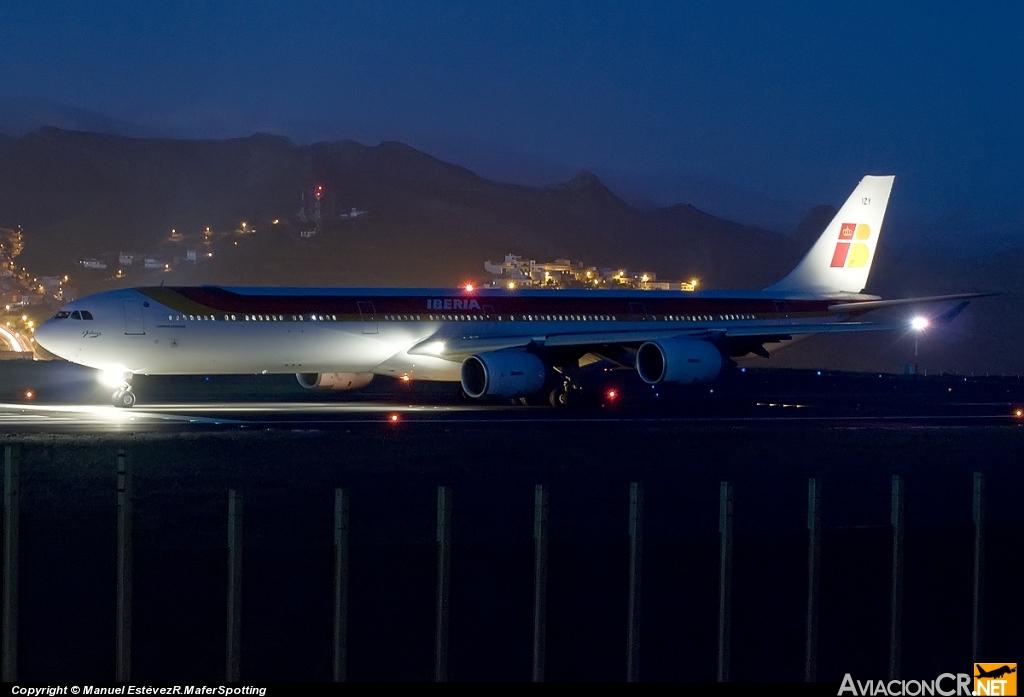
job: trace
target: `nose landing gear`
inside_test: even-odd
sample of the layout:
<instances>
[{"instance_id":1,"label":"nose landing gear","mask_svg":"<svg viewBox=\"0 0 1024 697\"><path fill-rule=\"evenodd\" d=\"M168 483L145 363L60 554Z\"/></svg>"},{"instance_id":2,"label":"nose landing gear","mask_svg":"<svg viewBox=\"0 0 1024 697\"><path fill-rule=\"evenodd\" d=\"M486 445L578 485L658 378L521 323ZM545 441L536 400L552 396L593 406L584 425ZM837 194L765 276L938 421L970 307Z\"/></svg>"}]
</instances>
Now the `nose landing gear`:
<instances>
[{"instance_id":1,"label":"nose landing gear","mask_svg":"<svg viewBox=\"0 0 1024 697\"><path fill-rule=\"evenodd\" d=\"M136 402L136 398L130 386L129 386L124 389L119 389L114 392L111 397L112 404L117 407L125 408L129 408L134 406Z\"/></svg>"},{"instance_id":2,"label":"nose landing gear","mask_svg":"<svg viewBox=\"0 0 1024 697\"><path fill-rule=\"evenodd\" d=\"M134 406L136 402L136 396L132 390L131 381L131 373L125 375L123 384L119 386L111 395L111 402L115 407L124 408L129 408Z\"/></svg>"}]
</instances>

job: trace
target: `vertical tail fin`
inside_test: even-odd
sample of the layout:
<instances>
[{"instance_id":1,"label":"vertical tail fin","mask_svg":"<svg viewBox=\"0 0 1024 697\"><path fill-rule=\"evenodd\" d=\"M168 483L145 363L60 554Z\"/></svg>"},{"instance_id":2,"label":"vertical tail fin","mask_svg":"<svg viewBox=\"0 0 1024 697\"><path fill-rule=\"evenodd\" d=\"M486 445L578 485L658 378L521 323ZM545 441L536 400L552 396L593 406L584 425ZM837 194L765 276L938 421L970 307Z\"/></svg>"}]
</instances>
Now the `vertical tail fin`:
<instances>
[{"instance_id":1,"label":"vertical tail fin","mask_svg":"<svg viewBox=\"0 0 1024 697\"><path fill-rule=\"evenodd\" d=\"M795 291L821 293L860 292L866 285L893 182L894 176L865 176L811 249L788 276L766 289L772 291Z\"/></svg>"}]
</instances>

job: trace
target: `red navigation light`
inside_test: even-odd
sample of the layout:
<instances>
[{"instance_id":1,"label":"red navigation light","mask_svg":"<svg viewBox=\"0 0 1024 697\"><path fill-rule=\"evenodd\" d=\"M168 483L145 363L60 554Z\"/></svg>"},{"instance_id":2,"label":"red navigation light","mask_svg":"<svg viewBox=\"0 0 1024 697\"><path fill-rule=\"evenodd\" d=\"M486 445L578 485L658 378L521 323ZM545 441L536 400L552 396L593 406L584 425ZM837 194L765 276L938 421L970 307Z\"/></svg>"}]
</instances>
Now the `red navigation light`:
<instances>
[{"instance_id":1,"label":"red navigation light","mask_svg":"<svg viewBox=\"0 0 1024 697\"><path fill-rule=\"evenodd\" d=\"M400 420L398 414L391 414L389 419L391 423L396 423Z\"/></svg>"},{"instance_id":2,"label":"red navigation light","mask_svg":"<svg viewBox=\"0 0 1024 697\"><path fill-rule=\"evenodd\" d=\"M467 292L471 292L474 290L474 286L472 283L469 283L465 284L465 289Z\"/></svg>"},{"instance_id":3,"label":"red navigation light","mask_svg":"<svg viewBox=\"0 0 1024 697\"><path fill-rule=\"evenodd\" d=\"M26 399L30 400L34 398L34 392L31 390L27 390L24 394L25 399Z\"/></svg>"},{"instance_id":4,"label":"red navigation light","mask_svg":"<svg viewBox=\"0 0 1024 697\"><path fill-rule=\"evenodd\" d=\"M613 401L617 398L618 394L616 390L612 389L612 390L607 390L606 395L609 401Z\"/></svg>"},{"instance_id":5,"label":"red navigation light","mask_svg":"<svg viewBox=\"0 0 1024 697\"><path fill-rule=\"evenodd\" d=\"M407 383L411 380L410 376L407 374L403 374L400 379L404 382Z\"/></svg>"},{"instance_id":6,"label":"red navigation light","mask_svg":"<svg viewBox=\"0 0 1024 697\"><path fill-rule=\"evenodd\" d=\"M1024 418L1024 409L1020 408L1016 408L1014 412L1014 416L1019 419Z\"/></svg>"}]
</instances>

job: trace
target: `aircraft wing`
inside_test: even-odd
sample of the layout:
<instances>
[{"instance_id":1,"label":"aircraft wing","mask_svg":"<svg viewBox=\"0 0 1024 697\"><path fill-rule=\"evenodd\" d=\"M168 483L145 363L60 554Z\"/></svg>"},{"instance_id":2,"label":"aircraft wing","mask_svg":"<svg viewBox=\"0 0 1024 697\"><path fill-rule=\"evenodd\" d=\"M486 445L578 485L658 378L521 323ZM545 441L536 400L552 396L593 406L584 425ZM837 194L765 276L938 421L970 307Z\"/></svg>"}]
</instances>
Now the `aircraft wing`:
<instances>
[{"instance_id":1,"label":"aircraft wing","mask_svg":"<svg viewBox=\"0 0 1024 697\"><path fill-rule=\"evenodd\" d=\"M433 337L418 344L407 352L412 355L432 355L451 360L460 360L478 353L531 346L536 348L597 347L613 345L627 346L632 345L638 346L646 341L682 337L714 341L732 338L755 339L763 338L766 343L790 339L795 335L906 329L906 322L871 323L865 322L824 322L822 323L785 325L747 325L713 328L702 327L691 330L676 328L578 333L560 333L497 337L452 337L444 339Z\"/></svg>"}]
</instances>

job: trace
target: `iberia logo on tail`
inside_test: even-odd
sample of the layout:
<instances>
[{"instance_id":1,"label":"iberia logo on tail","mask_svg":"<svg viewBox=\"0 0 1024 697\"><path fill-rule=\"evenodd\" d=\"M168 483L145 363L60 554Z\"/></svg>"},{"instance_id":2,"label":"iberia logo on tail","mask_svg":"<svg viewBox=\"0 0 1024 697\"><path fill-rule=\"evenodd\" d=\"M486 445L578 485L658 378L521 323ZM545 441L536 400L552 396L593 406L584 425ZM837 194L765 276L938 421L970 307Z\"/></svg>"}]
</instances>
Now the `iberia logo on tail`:
<instances>
[{"instance_id":1,"label":"iberia logo on tail","mask_svg":"<svg viewBox=\"0 0 1024 697\"><path fill-rule=\"evenodd\" d=\"M870 227L866 224L842 223L840 230L839 237L830 266L834 268L858 268L866 266L870 260L870 250L865 243L848 240L868 240L871 235Z\"/></svg>"}]
</instances>

